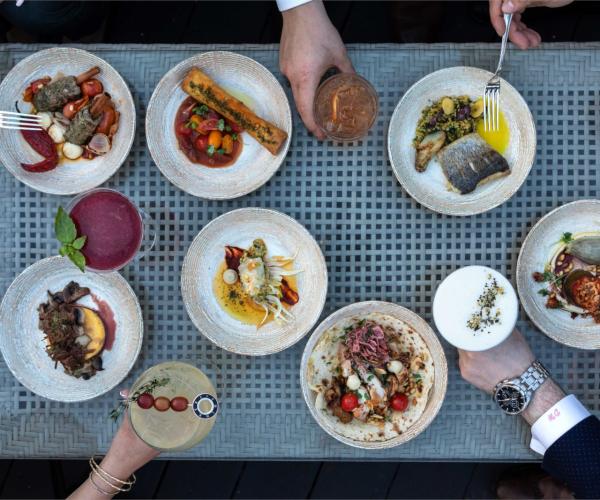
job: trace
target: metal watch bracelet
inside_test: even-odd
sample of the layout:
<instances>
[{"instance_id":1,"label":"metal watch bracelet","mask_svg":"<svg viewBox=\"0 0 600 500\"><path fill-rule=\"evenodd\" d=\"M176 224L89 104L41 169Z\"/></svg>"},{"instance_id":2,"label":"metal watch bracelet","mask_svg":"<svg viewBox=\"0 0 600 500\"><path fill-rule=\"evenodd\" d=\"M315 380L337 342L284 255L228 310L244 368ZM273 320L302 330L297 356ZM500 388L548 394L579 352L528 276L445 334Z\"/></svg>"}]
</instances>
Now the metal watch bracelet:
<instances>
[{"instance_id":1,"label":"metal watch bracelet","mask_svg":"<svg viewBox=\"0 0 600 500\"><path fill-rule=\"evenodd\" d=\"M548 370L538 360L534 360L527 370L520 376L519 380L525 387L527 392L533 392L539 388L545 380L550 377Z\"/></svg>"}]
</instances>

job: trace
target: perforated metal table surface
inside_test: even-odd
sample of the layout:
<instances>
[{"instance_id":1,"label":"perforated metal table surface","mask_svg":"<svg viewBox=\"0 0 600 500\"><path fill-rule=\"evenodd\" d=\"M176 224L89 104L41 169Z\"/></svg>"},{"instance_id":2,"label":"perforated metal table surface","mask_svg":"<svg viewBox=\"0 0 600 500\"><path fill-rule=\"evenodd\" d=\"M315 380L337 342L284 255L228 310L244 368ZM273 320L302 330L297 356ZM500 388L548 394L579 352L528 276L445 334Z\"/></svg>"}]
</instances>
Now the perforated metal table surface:
<instances>
[{"instance_id":1,"label":"perforated metal table surface","mask_svg":"<svg viewBox=\"0 0 600 500\"><path fill-rule=\"evenodd\" d=\"M463 218L438 215L420 206L401 189L389 165L384 138L392 111L406 88L423 76L442 67L465 65L493 69L498 55L498 45L356 45L348 48L356 69L376 86L381 104L378 121L365 140L347 145L316 141L308 135L295 113L292 145L284 165L267 185L246 197L226 202L212 202L192 197L171 185L152 162L144 138L145 107L158 80L175 64L195 53L220 48L251 56L272 70L279 79L277 46L112 46L94 45L82 46L110 62L130 84L138 114L137 136L128 160L107 184L133 197L159 224L159 240L152 255L127 267L123 273L137 293L144 313L145 335L143 350L124 387L146 368L166 359L190 359L217 380L222 397L222 412L212 433L201 445L175 457L269 459L535 460L528 448L529 430L520 419L503 416L489 398L462 381L456 367L456 352L445 343L450 368L446 401L433 424L418 438L393 450L370 452L350 448L327 436L310 417L299 388L299 363L305 340L280 354L259 358L239 356L219 349L197 332L185 311L179 291L179 274L183 258L194 236L211 219L234 208L256 206L273 208L289 214L307 227L321 245L327 260L330 280L324 316L349 303L370 299L388 300L406 306L431 321L432 292L443 277L459 266L478 263L489 265L513 278L520 244L538 218L559 205L580 198L597 198L600 178L598 167L600 111L600 45L545 45L541 50L509 52L503 75L523 94L535 117L538 133L537 160L525 184L509 202L485 214ZM106 416L118 397L117 390L84 404L63 404L46 401L20 386L2 361L0 365L0 457L88 457L92 452L106 450L115 428ZM0 172L0 288L3 294L14 277L33 262L56 253L51 217L64 198L39 193L21 184L2 168ZM600 411L600 353L571 349L555 343L536 330L522 312L519 325L542 360L560 383L576 393L597 415ZM0 45L0 76L4 76L16 62L44 46Z\"/></svg>"}]
</instances>

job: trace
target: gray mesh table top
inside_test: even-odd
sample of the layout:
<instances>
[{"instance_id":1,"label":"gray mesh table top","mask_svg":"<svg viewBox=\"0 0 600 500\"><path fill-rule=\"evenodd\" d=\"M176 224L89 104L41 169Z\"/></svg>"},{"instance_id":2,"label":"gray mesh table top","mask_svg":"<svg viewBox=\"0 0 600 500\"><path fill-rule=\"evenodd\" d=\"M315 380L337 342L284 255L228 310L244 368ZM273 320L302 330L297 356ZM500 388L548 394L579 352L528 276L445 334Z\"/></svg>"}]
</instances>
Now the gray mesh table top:
<instances>
[{"instance_id":1,"label":"gray mesh table top","mask_svg":"<svg viewBox=\"0 0 600 500\"><path fill-rule=\"evenodd\" d=\"M456 267L478 263L490 265L513 279L521 241L539 217L565 202L599 196L600 174L598 169L600 110L600 44L586 45L547 45L541 50L509 52L503 75L523 94L535 117L538 132L537 159L528 179L515 196L504 205L485 214L463 218L438 215L418 205L401 189L390 168L384 139L391 114L403 93L419 78L440 68L463 64L492 70L496 63L499 45L356 45L348 48L356 69L376 86L381 104L378 120L366 139L348 146L316 141L308 135L295 112L292 146L284 164L270 182L254 193L237 200L216 203L192 197L169 184L151 160L144 137L144 120L147 103L157 82L171 67L193 54L217 48L236 51L258 60L278 76L278 46L82 46L110 62L130 85L138 113L137 136L129 158L107 185L132 196L158 222L159 240L151 256L128 266L123 272L138 296L144 313L145 335L143 350L124 387L131 383L146 367L168 359L189 360L206 370L216 382L222 398L222 412L211 435L199 446L176 457L263 459L533 460L536 456L528 449L529 429L520 419L502 415L488 397L463 382L456 367L456 351L444 343L449 363L449 384L445 403L432 425L415 440L392 450L371 452L350 448L329 437L312 419L299 390L299 364L305 340L279 354L261 358L239 356L219 349L197 332L184 309L179 288L179 274L184 256L194 236L213 218L236 207L268 207L287 213L306 226L319 242L327 260L330 279L324 317L340 307L360 300L381 299L404 305L431 321L431 300L437 284ZM2 361L0 365L0 457L84 457L107 448L116 427L106 417L119 395L117 390L84 404L63 404L47 401L25 390L13 377ZM39 193L20 184L3 167L0 171L0 290L3 294L15 276L32 263L57 252L51 218L64 198ZM561 346L539 333L522 312L519 325L539 357L559 382L579 396L597 415L600 411L600 352L588 352ZM0 49L0 78L15 64L43 46L4 45Z\"/></svg>"}]
</instances>

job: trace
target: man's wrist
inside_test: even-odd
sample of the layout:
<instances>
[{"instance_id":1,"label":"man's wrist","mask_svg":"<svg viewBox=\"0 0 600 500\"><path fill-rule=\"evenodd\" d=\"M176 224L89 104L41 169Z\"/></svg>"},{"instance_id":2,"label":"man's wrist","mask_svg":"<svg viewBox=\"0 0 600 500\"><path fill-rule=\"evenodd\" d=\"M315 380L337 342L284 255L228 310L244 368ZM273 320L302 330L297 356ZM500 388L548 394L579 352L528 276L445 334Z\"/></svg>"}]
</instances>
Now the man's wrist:
<instances>
[{"instance_id":1,"label":"man's wrist","mask_svg":"<svg viewBox=\"0 0 600 500\"><path fill-rule=\"evenodd\" d=\"M277 4L278 8L283 15L286 16L290 13L297 11L298 7L307 6L315 2L317 0L277 0Z\"/></svg>"},{"instance_id":2,"label":"man's wrist","mask_svg":"<svg viewBox=\"0 0 600 500\"><path fill-rule=\"evenodd\" d=\"M526 421L531 425L549 409L555 404L563 398L565 394L562 390L552 379L548 378L541 385L533 394L532 398L528 406L521 414Z\"/></svg>"}]
</instances>

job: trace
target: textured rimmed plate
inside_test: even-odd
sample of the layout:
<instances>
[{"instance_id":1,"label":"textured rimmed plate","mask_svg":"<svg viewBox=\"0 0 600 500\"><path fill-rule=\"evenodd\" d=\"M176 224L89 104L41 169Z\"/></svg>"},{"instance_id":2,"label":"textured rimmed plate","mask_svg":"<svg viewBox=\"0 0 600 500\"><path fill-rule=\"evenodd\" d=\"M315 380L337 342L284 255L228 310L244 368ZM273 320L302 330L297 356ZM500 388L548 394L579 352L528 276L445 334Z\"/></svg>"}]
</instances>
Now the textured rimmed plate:
<instances>
[{"instance_id":1,"label":"textured rimmed plate","mask_svg":"<svg viewBox=\"0 0 600 500\"><path fill-rule=\"evenodd\" d=\"M148 147L154 161L163 174L176 186L193 195L208 199L230 199L242 196L256 190L272 177L285 159L290 143L292 132L292 118L290 106L284 90L270 71L254 60L238 54L222 51L215 51L196 55L182 62L169 71L158 84L150 100L146 117L146 134ZM179 149L174 130L174 122L178 108L188 95L181 88L181 83L192 67L199 67L227 91L242 101L259 116L275 124L288 133L288 139L275 157L246 132L242 134L243 148L239 158L232 166L223 168L211 168L192 163Z\"/></svg>"},{"instance_id":2,"label":"textured rimmed plate","mask_svg":"<svg viewBox=\"0 0 600 500\"><path fill-rule=\"evenodd\" d=\"M399 305L381 301L368 301L352 304L340 309L329 316L314 330L305 347L301 362L300 375L303 396L312 415L322 429L336 439L350 446L366 449L380 449L391 448L407 442L414 438L428 427L437 414L444 400L447 384L447 363L443 349L435 333L428 323L415 313ZM401 435L389 440L372 442L351 439L338 433L335 427L316 410L315 405L316 393L310 389L307 380L307 369L310 356L323 333L346 318L359 317L374 312L391 316L408 324L420 335L427 345L434 363L434 383L431 389L425 410L417 422Z\"/></svg>"},{"instance_id":3,"label":"textured rimmed plate","mask_svg":"<svg viewBox=\"0 0 600 500\"><path fill-rule=\"evenodd\" d=\"M28 57L15 65L0 85L0 110L15 111L15 102L19 101L19 109L24 112L29 110L30 104L22 102L22 94L28 83L45 76L56 77L57 74L77 75L97 65L102 70L97 78L102 82L105 89L112 97L120 114L119 128L113 140L113 146L109 154L90 160L81 159L74 161L62 160L58 167L49 172L39 173L26 172L19 164L40 162L41 158L26 142L19 131L9 130L0 130L0 162L20 181L33 188L46 193L61 195L70 195L84 192L100 185L110 178L121 166L129 154L135 136L135 109L132 96L126 83L116 70L102 59L84 50L72 48L53 48L40 51Z\"/></svg>"},{"instance_id":4,"label":"textured rimmed plate","mask_svg":"<svg viewBox=\"0 0 600 500\"><path fill-rule=\"evenodd\" d=\"M245 208L229 212L215 219L203 228L191 244L184 261L181 276L182 295L188 314L199 331L219 347L235 353L249 355L267 355L286 349L301 339L317 322L324 306L327 292L327 267L319 245L303 226L288 216L272 210L256 208ZM300 301L290 309L296 319L286 324L279 324L271 321L258 329L254 326L241 323L226 313L218 303L213 292L213 282L216 272L224 257L224 246L229 245L247 248L255 238L262 238L266 242L270 255L283 255L292 256L298 252L293 268L303 270L296 276Z\"/></svg>"},{"instance_id":5,"label":"textured rimmed plate","mask_svg":"<svg viewBox=\"0 0 600 500\"><path fill-rule=\"evenodd\" d=\"M580 318L572 319L567 311L545 308L546 298L537 293L543 286L532 279L532 272L543 271L545 265L555 250L557 244L564 233L569 232L574 234L583 232L600 231L600 200L581 200L566 204L550 212L539 220L528 234L523 243L518 257L516 277L518 291L523 307L534 324L548 336L558 342L569 346L585 349L600 349L600 326L591 318Z\"/></svg>"},{"instance_id":6,"label":"textured rimmed plate","mask_svg":"<svg viewBox=\"0 0 600 500\"><path fill-rule=\"evenodd\" d=\"M143 325L141 309L135 294L125 279L117 272L101 274L89 272L82 273L66 258L52 257L41 260L29 267L16 278L7 291L0 306L0 348L8 367L19 382L33 392L48 399L65 402L74 402L92 399L112 389L124 379L134 365L141 348L143 336ZM114 344L111 350L104 350L102 356L104 369L88 380L79 379L66 374L60 364L56 369L46 353L43 333L38 326L38 306L47 300L47 291L61 291L71 280L90 288L92 293L111 307L117 325ZM78 303L85 306L97 308L89 296L81 299Z\"/></svg>"},{"instance_id":7,"label":"textured rimmed plate","mask_svg":"<svg viewBox=\"0 0 600 500\"><path fill-rule=\"evenodd\" d=\"M439 165L434 159L429 165L426 172L420 173L415 170L415 150L412 144L418 121L424 108L445 95L467 95L474 99L482 96L485 85L491 76L490 72L470 67L454 67L437 71L426 76L413 85L403 96L393 113L388 130L388 152L393 171L403 188L419 203L436 212L452 215L466 216L485 212L505 202L517 191L525 180L534 162L536 143L536 133L533 118L525 101L515 88L502 79L501 87L500 108L505 116L510 128L509 146L503 155L511 168L511 174L480 186L472 193L462 195L448 190L446 180Z\"/></svg>"}]
</instances>

